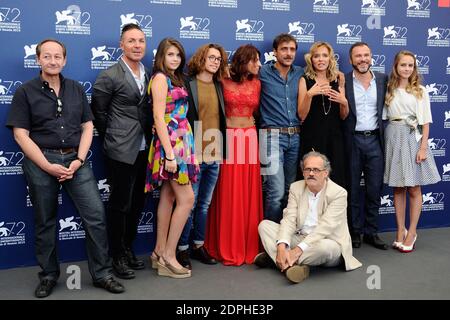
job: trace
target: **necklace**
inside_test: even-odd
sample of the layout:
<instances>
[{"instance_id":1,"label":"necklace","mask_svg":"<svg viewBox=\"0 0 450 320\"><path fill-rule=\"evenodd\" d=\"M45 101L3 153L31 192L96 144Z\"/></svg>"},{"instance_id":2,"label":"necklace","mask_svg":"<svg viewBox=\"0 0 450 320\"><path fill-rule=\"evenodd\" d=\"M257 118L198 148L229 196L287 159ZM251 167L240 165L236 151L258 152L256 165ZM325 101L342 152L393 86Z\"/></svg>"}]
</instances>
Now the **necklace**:
<instances>
[{"instance_id":1,"label":"necklace","mask_svg":"<svg viewBox=\"0 0 450 320\"><path fill-rule=\"evenodd\" d=\"M324 96L322 93L321 97L322 95L322 101L323 111L325 115L328 115L331 109L331 104L330 100L328 100L329 104L328 105L328 109L326 112L325 105Z\"/></svg>"}]
</instances>

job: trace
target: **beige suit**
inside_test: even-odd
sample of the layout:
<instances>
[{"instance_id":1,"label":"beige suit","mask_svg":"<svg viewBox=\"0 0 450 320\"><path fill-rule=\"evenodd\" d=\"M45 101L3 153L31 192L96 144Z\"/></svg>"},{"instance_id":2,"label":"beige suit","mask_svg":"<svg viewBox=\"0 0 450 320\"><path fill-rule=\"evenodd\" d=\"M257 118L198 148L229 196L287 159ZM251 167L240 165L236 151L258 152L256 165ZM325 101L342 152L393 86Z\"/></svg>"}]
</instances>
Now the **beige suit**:
<instances>
[{"instance_id":1,"label":"beige suit","mask_svg":"<svg viewBox=\"0 0 450 320\"><path fill-rule=\"evenodd\" d=\"M352 256L352 250L351 239L347 223L346 211L347 207L347 191L329 179L322 190L317 208L318 214L318 223L313 232L307 235L299 234L307 215L309 205L307 187L304 180L298 181L292 184L290 188L288 205L283 212L283 218L280 222L280 224L267 220L262 221L258 227L261 240L266 251L275 262L277 251L277 241L287 242L292 249L302 241L308 245L308 249L303 252L299 259L298 263L313 266L318 265L333 266L337 265L342 254L345 264L345 269L349 271L363 266L357 259Z\"/></svg>"}]
</instances>

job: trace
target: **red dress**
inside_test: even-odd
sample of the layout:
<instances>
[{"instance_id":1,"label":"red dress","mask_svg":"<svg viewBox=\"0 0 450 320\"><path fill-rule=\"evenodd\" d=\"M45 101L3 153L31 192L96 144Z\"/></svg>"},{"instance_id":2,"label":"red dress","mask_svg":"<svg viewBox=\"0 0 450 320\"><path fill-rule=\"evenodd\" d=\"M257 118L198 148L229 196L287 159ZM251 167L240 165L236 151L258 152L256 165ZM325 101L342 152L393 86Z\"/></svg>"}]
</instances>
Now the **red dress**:
<instances>
[{"instance_id":1,"label":"red dress","mask_svg":"<svg viewBox=\"0 0 450 320\"><path fill-rule=\"evenodd\" d=\"M227 128L227 137L228 151L227 158L221 166L218 180L208 216L205 240L205 246L209 254L226 265L233 265L252 264L254 258L259 252L259 244L258 225L263 218L262 189L260 171L257 129L253 126L248 128ZM247 80L242 83L236 83L229 79L222 81L226 117L251 117L259 105L259 99L261 87L259 79Z\"/></svg>"}]
</instances>

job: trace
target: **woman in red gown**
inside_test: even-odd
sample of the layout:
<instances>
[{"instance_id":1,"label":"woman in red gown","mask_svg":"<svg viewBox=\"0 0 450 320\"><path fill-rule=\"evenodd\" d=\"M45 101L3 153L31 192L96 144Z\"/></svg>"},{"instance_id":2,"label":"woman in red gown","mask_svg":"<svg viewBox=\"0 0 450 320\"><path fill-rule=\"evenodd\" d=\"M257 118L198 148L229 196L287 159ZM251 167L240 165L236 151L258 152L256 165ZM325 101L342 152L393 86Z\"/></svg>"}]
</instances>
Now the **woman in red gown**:
<instances>
[{"instance_id":1,"label":"woman in red gown","mask_svg":"<svg viewBox=\"0 0 450 320\"><path fill-rule=\"evenodd\" d=\"M261 85L257 77L261 64L259 60L260 53L253 45L245 45L238 48L232 59L229 78L222 81L227 125L227 158L221 166L218 180L209 213L206 233L205 246L209 254L226 265L234 265L251 264L254 258L259 252L258 224L263 218L262 191L260 171L258 141L253 115L258 110Z\"/></svg>"}]
</instances>

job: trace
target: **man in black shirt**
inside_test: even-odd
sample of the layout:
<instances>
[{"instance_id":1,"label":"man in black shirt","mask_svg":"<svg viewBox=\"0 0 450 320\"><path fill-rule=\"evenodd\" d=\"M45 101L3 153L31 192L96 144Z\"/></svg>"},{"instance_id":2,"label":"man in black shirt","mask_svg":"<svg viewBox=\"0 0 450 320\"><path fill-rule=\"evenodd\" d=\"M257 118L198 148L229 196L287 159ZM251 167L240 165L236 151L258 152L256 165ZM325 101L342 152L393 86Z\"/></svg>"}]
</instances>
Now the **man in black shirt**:
<instances>
[{"instance_id":1,"label":"man in black shirt","mask_svg":"<svg viewBox=\"0 0 450 320\"><path fill-rule=\"evenodd\" d=\"M23 162L23 169L29 188L30 196L35 212L35 241L36 257L42 270L39 274L40 282L35 292L36 297L41 298L50 295L60 273L56 249L56 239L57 197L61 184L73 201L82 220L86 235L89 270L95 286L103 288L113 293L121 293L125 288L112 277L111 260L108 255L108 246L105 219L104 207L99 195L96 181L91 168L84 163L92 141L93 132L92 115L83 89L78 82L62 77L61 72L66 63L66 48L61 42L51 39L45 39L36 47L37 61L41 68L40 76L25 83L15 91L6 126L13 129L14 138L26 156Z\"/></svg>"}]
</instances>

